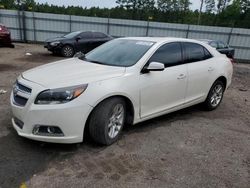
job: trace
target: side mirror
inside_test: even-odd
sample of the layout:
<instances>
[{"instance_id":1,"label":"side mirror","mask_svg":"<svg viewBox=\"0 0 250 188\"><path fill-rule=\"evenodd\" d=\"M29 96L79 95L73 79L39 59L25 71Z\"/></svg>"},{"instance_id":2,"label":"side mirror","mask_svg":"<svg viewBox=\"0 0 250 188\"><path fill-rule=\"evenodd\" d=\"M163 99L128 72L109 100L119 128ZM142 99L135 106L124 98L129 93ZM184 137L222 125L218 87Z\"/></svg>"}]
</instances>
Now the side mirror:
<instances>
[{"instance_id":1,"label":"side mirror","mask_svg":"<svg viewBox=\"0 0 250 188\"><path fill-rule=\"evenodd\" d=\"M85 56L85 54L80 51L81 52L78 52L72 57L77 58L84 58Z\"/></svg>"},{"instance_id":2,"label":"side mirror","mask_svg":"<svg viewBox=\"0 0 250 188\"><path fill-rule=\"evenodd\" d=\"M78 36L76 37L76 41L78 41L82 38L79 36Z\"/></svg>"},{"instance_id":3,"label":"side mirror","mask_svg":"<svg viewBox=\"0 0 250 188\"><path fill-rule=\"evenodd\" d=\"M165 65L162 63L156 62L153 62L149 63L149 65L143 68L142 73L147 73L153 71L163 71L165 69Z\"/></svg>"}]
</instances>

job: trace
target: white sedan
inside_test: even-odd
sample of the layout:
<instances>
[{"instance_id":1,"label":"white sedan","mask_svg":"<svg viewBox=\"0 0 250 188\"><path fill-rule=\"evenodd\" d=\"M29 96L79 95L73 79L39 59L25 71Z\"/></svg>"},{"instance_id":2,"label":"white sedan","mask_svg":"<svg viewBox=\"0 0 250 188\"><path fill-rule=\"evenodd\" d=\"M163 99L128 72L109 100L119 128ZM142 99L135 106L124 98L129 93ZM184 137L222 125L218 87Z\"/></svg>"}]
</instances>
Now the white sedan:
<instances>
[{"instance_id":1,"label":"white sedan","mask_svg":"<svg viewBox=\"0 0 250 188\"><path fill-rule=\"evenodd\" d=\"M97 142L108 146L118 140L124 124L134 124L165 114L197 104L202 103L207 110L217 109L222 100L224 92L231 83L233 68L231 61L225 55L221 54L207 44L193 40L177 38L138 38L122 38L111 41L93 50L85 56L77 57L41 66L27 71L21 74L14 85L11 97L11 104L13 113L12 124L20 136L39 141L59 143L75 143L82 142L85 131Z\"/></svg>"}]
</instances>

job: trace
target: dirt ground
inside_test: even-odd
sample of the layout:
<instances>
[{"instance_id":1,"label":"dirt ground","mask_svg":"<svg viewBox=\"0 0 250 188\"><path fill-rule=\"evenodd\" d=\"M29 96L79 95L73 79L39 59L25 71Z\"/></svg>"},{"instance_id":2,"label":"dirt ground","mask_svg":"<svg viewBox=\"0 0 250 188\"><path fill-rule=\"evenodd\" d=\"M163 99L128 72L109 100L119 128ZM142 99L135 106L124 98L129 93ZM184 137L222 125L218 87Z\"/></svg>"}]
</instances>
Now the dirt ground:
<instances>
[{"instance_id":1,"label":"dirt ground","mask_svg":"<svg viewBox=\"0 0 250 188\"><path fill-rule=\"evenodd\" d=\"M164 187L225 188L235 187L244 188L250 188L250 64L235 64L233 83L227 92L221 105L217 110L210 112L203 111L200 107L196 106L167 115L130 127L126 127L120 140L114 145L107 147L101 147L87 140L80 144L67 145L49 144L27 140L18 136L11 125L11 114L9 102L9 98L12 86L17 76L24 70L63 58L53 56L40 45L22 44L16 44L16 49L0 48L0 89L8 90L6 94L0 95L0 188L18 187L22 184L28 187L125 187ZM24 55L31 52L30 56Z\"/></svg>"}]
</instances>

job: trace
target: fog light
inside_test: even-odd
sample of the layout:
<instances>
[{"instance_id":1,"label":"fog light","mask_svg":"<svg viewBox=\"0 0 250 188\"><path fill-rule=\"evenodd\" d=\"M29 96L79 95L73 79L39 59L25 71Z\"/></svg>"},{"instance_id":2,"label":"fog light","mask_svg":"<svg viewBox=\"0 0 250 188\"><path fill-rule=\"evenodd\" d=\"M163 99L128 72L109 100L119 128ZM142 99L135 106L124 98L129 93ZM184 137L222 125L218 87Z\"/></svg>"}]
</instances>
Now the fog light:
<instances>
[{"instance_id":1,"label":"fog light","mask_svg":"<svg viewBox=\"0 0 250 188\"><path fill-rule=\"evenodd\" d=\"M35 125L32 132L33 132L34 135L45 136L53 136L60 137L64 136L63 132L62 131L59 127L55 126L49 126L39 125Z\"/></svg>"},{"instance_id":2,"label":"fog light","mask_svg":"<svg viewBox=\"0 0 250 188\"><path fill-rule=\"evenodd\" d=\"M48 127L47 130L47 132L51 134L55 134L55 128L53 127Z\"/></svg>"}]
</instances>

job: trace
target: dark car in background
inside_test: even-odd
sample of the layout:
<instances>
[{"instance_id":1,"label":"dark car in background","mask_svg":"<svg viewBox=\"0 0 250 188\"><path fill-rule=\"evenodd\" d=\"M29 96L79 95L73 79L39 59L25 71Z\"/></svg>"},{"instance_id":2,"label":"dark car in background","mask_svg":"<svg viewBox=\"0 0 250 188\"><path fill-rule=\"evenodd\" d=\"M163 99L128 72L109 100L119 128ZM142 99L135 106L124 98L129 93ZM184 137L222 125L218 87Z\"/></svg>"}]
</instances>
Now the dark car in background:
<instances>
[{"instance_id":1,"label":"dark car in background","mask_svg":"<svg viewBox=\"0 0 250 188\"><path fill-rule=\"evenodd\" d=\"M227 44L222 41L214 40L204 39L199 40L202 41L217 49L217 51L218 51L223 54L224 54L228 57L230 58L234 58L235 50L236 49L232 48Z\"/></svg>"},{"instance_id":2,"label":"dark car in background","mask_svg":"<svg viewBox=\"0 0 250 188\"><path fill-rule=\"evenodd\" d=\"M11 41L11 34L9 30L8 30L6 26L0 23L0 46L14 47L14 46Z\"/></svg>"},{"instance_id":3,"label":"dark car in background","mask_svg":"<svg viewBox=\"0 0 250 188\"><path fill-rule=\"evenodd\" d=\"M100 32L88 31L77 31L70 33L63 36L46 40L45 43L44 47L48 49L50 51L55 54L59 54L65 57L72 57L75 53L80 52L87 53L97 47L104 43L113 39L112 37L106 34Z\"/></svg>"}]
</instances>

